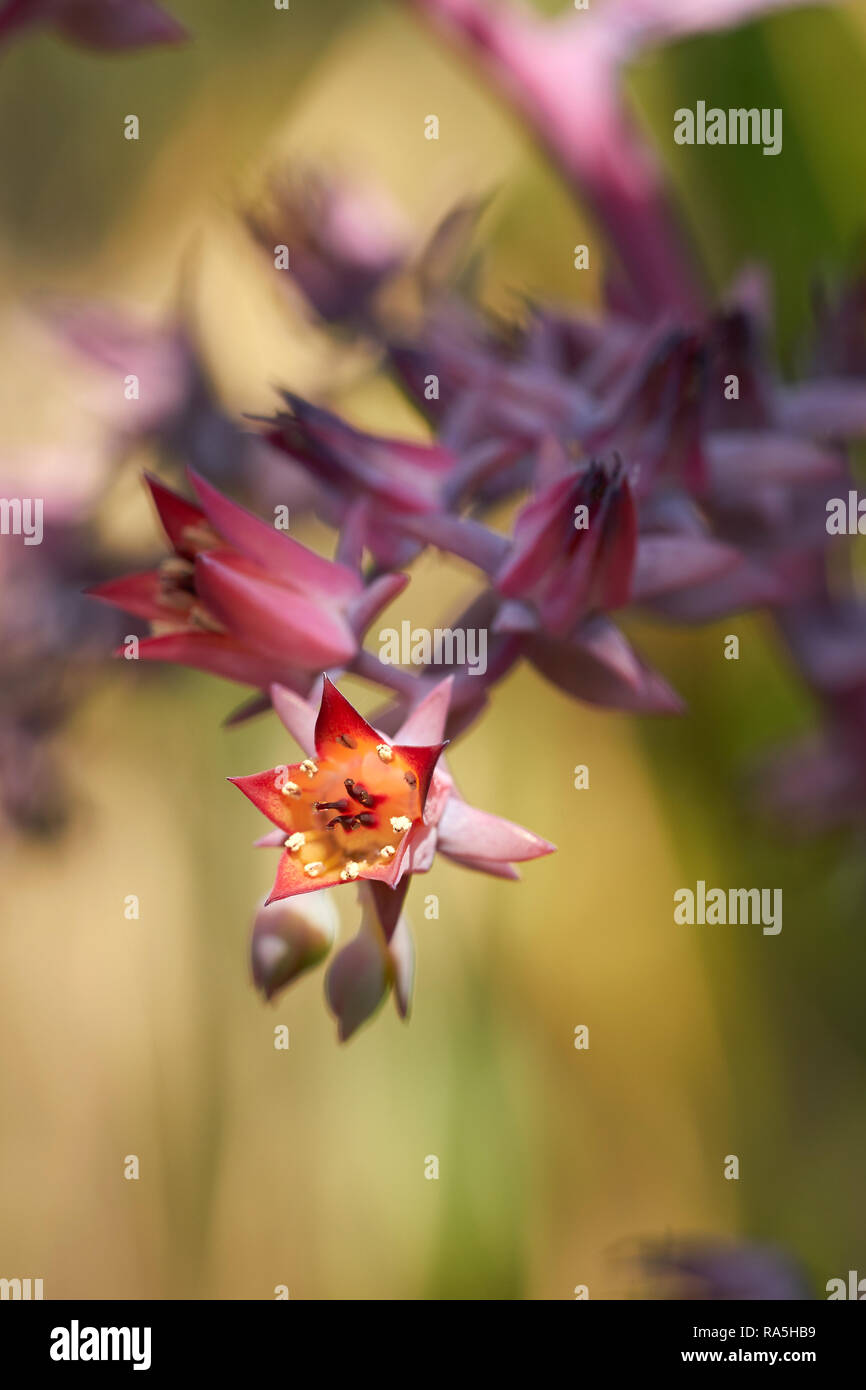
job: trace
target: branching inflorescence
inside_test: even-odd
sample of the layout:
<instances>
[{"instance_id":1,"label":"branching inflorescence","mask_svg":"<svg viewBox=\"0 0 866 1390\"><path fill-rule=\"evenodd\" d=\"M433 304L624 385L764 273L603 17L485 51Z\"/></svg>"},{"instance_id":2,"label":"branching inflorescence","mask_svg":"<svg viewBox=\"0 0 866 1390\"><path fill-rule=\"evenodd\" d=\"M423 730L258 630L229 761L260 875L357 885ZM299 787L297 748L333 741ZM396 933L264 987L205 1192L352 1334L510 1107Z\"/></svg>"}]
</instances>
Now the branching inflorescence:
<instances>
[{"instance_id":1,"label":"branching inflorescence","mask_svg":"<svg viewBox=\"0 0 866 1390\"><path fill-rule=\"evenodd\" d=\"M488 0L408 0L464 50L517 111L605 231L614 260L604 312L594 316L534 303L517 322L502 323L440 272L444 248L472 222L471 210L458 209L414 262L391 227L358 215L358 194L320 176L276 184L269 210L247 217L252 236L270 259L279 244L301 248L291 277L322 322L363 335L430 425L430 444L375 436L286 391L280 411L258 425L259 438L306 476L304 500L339 532L335 561L320 557L235 504L197 473L190 476L195 503L149 482L172 552L156 570L101 586L97 594L151 623L141 656L187 664L253 687L255 709L272 704L305 753L304 761L233 780L277 828L263 840L280 854L275 887L255 923L253 954L255 979L269 997L326 954L334 935L326 909L306 916L295 897L352 883L362 891L362 930L331 965L326 992L345 1038L369 1015L392 985L404 1014L411 990L411 948L401 910L409 878L430 868L437 851L472 869L514 878L514 863L546 854L554 847L524 829L465 805L441 759L444 741L466 731L483 711L491 687L523 660L571 696L594 705L646 714L681 712L682 701L617 627L616 615L630 606L677 623L698 623L759 607L770 609L794 662L826 715L825 731L810 746L807 778L783 760L767 780L767 797L820 825L860 812L866 795L866 616L849 571L829 577L827 501L849 489L848 444L866 434L866 291L857 283L821 307L811 369L797 384L784 383L769 351L769 297L762 273L744 272L718 306L711 305L654 157L629 117L619 82L622 65L643 46L785 6L772 0L619 0L551 22ZM429 545L470 563L479 577L479 596L447 629L485 632L485 670L458 664L445 683L431 665L415 674L385 663L361 645L369 623L408 581L404 571ZM332 683L348 672L390 691L375 726L362 719ZM422 307L410 331L386 306L388 284L408 275ZM518 507L509 535L492 525L493 512L507 499ZM198 452L198 469L226 479L222 470ZM185 438L200 439L188 411Z\"/></svg>"}]
</instances>

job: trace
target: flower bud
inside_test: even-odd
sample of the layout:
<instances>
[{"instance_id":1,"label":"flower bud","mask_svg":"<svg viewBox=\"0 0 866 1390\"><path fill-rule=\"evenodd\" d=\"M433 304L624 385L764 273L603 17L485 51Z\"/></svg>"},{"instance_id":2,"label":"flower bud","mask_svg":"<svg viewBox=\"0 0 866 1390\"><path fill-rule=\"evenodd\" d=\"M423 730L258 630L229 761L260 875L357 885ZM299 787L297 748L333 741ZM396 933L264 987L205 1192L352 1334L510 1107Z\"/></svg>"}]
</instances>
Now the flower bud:
<instances>
[{"instance_id":1,"label":"flower bud","mask_svg":"<svg viewBox=\"0 0 866 1390\"><path fill-rule=\"evenodd\" d=\"M319 963L329 952L335 939L338 925L338 916L331 892L326 891L278 901L260 907L255 918L251 942L251 960L254 982L269 1001L300 975Z\"/></svg>"}]
</instances>

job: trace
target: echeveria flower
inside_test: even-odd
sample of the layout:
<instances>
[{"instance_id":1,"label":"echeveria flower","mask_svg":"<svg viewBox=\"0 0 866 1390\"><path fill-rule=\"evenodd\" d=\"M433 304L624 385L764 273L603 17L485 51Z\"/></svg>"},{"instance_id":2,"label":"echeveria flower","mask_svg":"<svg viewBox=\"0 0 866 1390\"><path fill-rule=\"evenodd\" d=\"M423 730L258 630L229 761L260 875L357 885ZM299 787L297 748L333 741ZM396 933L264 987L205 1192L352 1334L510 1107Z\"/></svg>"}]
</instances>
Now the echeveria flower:
<instances>
[{"instance_id":1,"label":"echeveria flower","mask_svg":"<svg viewBox=\"0 0 866 1390\"><path fill-rule=\"evenodd\" d=\"M127 50L147 46L177 43L188 38L187 31L154 0L7 0L0 12L0 43L20 30L46 26L55 28L63 37L87 47L108 50Z\"/></svg>"},{"instance_id":2,"label":"echeveria flower","mask_svg":"<svg viewBox=\"0 0 866 1390\"><path fill-rule=\"evenodd\" d=\"M369 878L394 887L405 871L407 856L424 828L424 812L433 771L444 745L406 746L386 740L364 720L326 676L314 733L312 756L295 765L273 768L253 776L230 779L280 829L285 847L269 902L325 887Z\"/></svg>"},{"instance_id":3,"label":"echeveria flower","mask_svg":"<svg viewBox=\"0 0 866 1390\"><path fill-rule=\"evenodd\" d=\"M620 463L609 470L594 462L586 469L559 478L537 495L520 513L515 524L513 540L506 562L496 577L496 585L503 596L534 601L546 629L555 635L567 634L589 612L612 610L629 602L637 547L637 517L631 490Z\"/></svg>"},{"instance_id":4,"label":"echeveria flower","mask_svg":"<svg viewBox=\"0 0 866 1390\"><path fill-rule=\"evenodd\" d=\"M518 825L470 806L461 798L440 758L453 684L451 677L437 684L411 712L392 740L368 724L325 676L319 711L287 689L272 690L274 708L308 756L295 765L280 765L253 776L230 779L277 828L258 842L282 851L266 913L302 894L354 883L360 887L363 915L358 935L337 953L327 974L326 994L344 1040L375 1010L392 985L400 1016L407 1016L415 952L402 910L410 875L430 870L437 851L463 867L510 879L519 877L513 864L553 852L554 846ZM267 990L294 977L307 959L311 935L326 949L323 933L305 921L272 930L261 913L255 926L257 936L271 938L263 959L261 942L253 941L259 980ZM273 938L292 939L285 951Z\"/></svg>"},{"instance_id":5,"label":"echeveria flower","mask_svg":"<svg viewBox=\"0 0 866 1390\"><path fill-rule=\"evenodd\" d=\"M410 873L428 871L437 851L461 865L506 878L519 877L512 865L553 852L555 846L520 826L467 805L440 759L453 684L452 677L437 684L410 713L391 740L366 722L326 677L319 713L289 690L272 689L274 708L308 756L299 765L280 765L250 777L231 779L278 828L259 843L285 849L269 901L326 886L366 879L393 889Z\"/></svg>"},{"instance_id":6,"label":"echeveria flower","mask_svg":"<svg viewBox=\"0 0 866 1390\"><path fill-rule=\"evenodd\" d=\"M139 655L144 660L180 663L261 689L276 681L306 692L322 668L344 665L356 655L365 625L406 583L405 575L386 575L365 590L361 577L341 564L323 558L229 500L192 471L189 478L201 504L196 505L150 478L148 484L173 552L158 568L94 587L91 594L150 621L152 634L140 642Z\"/></svg>"}]
</instances>

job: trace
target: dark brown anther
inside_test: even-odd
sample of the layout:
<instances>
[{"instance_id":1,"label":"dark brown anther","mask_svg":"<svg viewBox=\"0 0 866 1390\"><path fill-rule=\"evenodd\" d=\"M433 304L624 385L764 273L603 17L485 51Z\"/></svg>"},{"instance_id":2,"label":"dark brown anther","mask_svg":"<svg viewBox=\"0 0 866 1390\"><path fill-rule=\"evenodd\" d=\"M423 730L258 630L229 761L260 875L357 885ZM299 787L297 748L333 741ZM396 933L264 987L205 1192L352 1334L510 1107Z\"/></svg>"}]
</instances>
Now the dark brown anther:
<instances>
[{"instance_id":1,"label":"dark brown anther","mask_svg":"<svg viewBox=\"0 0 866 1390\"><path fill-rule=\"evenodd\" d=\"M377 818L371 812L363 812L355 817L357 823L366 827L374 827L377 823Z\"/></svg>"},{"instance_id":2,"label":"dark brown anther","mask_svg":"<svg viewBox=\"0 0 866 1390\"><path fill-rule=\"evenodd\" d=\"M332 829L340 825L347 833L355 828L359 822L359 818L352 815L338 815L327 823L327 828Z\"/></svg>"},{"instance_id":3,"label":"dark brown anther","mask_svg":"<svg viewBox=\"0 0 866 1390\"><path fill-rule=\"evenodd\" d=\"M372 807L375 803L374 799L370 792L361 784L357 783L351 778L347 778L344 782L345 787L351 798L366 807Z\"/></svg>"},{"instance_id":4,"label":"dark brown anther","mask_svg":"<svg viewBox=\"0 0 866 1390\"><path fill-rule=\"evenodd\" d=\"M404 773L404 780L410 787L414 788L417 784L417 779L414 773L408 771Z\"/></svg>"},{"instance_id":5,"label":"dark brown anther","mask_svg":"<svg viewBox=\"0 0 866 1390\"><path fill-rule=\"evenodd\" d=\"M315 801L314 806L315 811L330 810L335 810L339 812L344 813L349 810L349 803L347 799L343 798L338 800L330 802Z\"/></svg>"},{"instance_id":6,"label":"dark brown anther","mask_svg":"<svg viewBox=\"0 0 866 1390\"><path fill-rule=\"evenodd\" d=\"M346 735L341 733L342 734L337 735L336 741L348 749L356 749L357 745L356 741Z\"/></svg>"}]
</instances>

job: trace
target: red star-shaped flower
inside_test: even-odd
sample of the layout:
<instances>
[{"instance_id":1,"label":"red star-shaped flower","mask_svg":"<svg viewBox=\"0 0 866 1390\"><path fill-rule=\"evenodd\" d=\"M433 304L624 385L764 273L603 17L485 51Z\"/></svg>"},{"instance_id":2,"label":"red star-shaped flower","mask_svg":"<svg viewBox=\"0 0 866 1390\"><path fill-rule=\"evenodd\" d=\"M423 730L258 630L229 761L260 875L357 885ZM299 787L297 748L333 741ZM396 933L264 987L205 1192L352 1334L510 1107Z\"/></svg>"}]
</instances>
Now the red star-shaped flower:
<instances>
[{"instance_id":1,"label":"red star-shaped flower","mask_svg":"<svg viewBox=\"0 0 866 1390\"><path fill-rule=\"evenodd\" d=\"M368 879L394 888L404 873L412 847L425 835L424 809L433 772L445 743L429 746L406 746L388 743L358 713L326 676L321 705L315 724L315 755L297 764L272 768L251 776L229 779L285 834L284 849L269 902L334 885Z\"/></svg>"}]
</instances>

